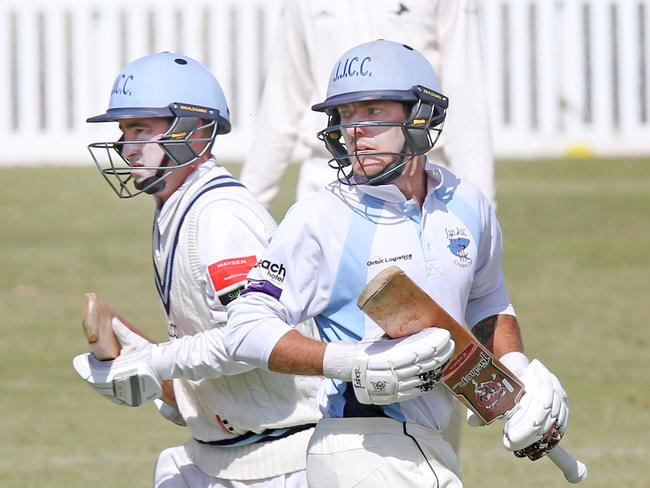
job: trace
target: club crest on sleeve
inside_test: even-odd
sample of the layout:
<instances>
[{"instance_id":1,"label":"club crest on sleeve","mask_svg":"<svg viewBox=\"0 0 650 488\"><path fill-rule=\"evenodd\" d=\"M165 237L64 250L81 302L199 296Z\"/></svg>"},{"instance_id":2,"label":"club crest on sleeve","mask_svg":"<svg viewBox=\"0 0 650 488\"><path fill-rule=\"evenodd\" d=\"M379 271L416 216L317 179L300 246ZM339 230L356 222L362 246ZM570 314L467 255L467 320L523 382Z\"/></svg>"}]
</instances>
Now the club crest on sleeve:
<instances>
[{"instance_id":1,"label":"club crest on sleeve","mask_svg":"<svg viewBox=\"0 0 650 488\"><path fill-rule=\"evenodd\" d=\"M226 305L238 297L240 292L245 286L248 273L255 265L257 261L256 256L246 256L244 257L230 258L216 262L208 266L208 271L216 293L222 305Z\"/></svg>"}]
</instances>

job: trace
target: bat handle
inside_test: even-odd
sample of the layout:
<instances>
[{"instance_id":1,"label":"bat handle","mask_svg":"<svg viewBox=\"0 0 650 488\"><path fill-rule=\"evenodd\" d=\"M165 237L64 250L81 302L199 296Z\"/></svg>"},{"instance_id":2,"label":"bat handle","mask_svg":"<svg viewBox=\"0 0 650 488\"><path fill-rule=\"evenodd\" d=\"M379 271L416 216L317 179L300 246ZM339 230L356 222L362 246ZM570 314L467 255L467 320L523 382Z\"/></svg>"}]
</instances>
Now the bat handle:
<instances>
[{"instance_id":1,"label":"bat handle","mask_svg":"<svg viewBox=\"0 0 650 488\"><path fill-rule=\"evenodd\" d=\"M571 483L579 483L588 477L588 471L586 465L580 461L575 459L571 454L558 445L548 453L548 457L562 470L567 481Z\"/></svg>"}]
</instances>

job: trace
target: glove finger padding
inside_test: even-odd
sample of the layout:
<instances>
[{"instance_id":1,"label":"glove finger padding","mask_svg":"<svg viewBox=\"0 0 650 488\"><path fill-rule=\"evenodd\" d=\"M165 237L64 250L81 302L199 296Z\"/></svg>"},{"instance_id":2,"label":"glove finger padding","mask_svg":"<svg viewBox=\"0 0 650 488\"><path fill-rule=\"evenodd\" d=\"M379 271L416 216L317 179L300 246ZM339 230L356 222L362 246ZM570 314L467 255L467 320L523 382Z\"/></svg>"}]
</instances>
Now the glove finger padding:
<instances>
[{"instance_id":1,"label":"glove finger padding","mask_svg":"<svg viewBox=\"0 0 650 488\"><path fill-rule=\"evenodd\" d=\"M87 353L76 356L73 360L73 366L77 373L96 391L115 403L134 407L162 396L162 382L148 363L151 355L150 349L145 349L138 352L122 355L112 361L99 361L92 353Z\"/></svg>"},{"instance_id":2,"label":"glove finger padding","mask_svg":"<svg viewBox=\"0 0 650 488\"><path fill-rule=\"evenodd\" d=\"M557 444L564 434L568 425L569 408L566 394L559 381L539 360L533 360L526 368L521 378L525 388L525 394L513 410L507 414L504 426L503 441L505 448L512 451L519 457L527 456L534 460L543 456Z\"/></svg>"},{"instance_id":3,"label":"glove finger padding","mask_svg":"<svg viewBox=\"0 0 650 488\"><path fill-rule=\"evenodd\" d=\"M125 355L131 352L137 351L147 347L151 343L131 330L116 317L112 318L112 328L122 348L120 354Z\"/></svg>"},{"instance_id":4,"label":"glove finger padding","mask_svg":"<svg viewBox=\"0 0 650 488\"><path fill-rule=\"evenodd\" d=\"M358 401L364 404L386 405L414 398L432 389L441 377L443 367L452 355L455 345L447 330L436 328L429 328L409 337L398 339L383 339L369 343L360 343L353 360L352 384Z\"/></svg>"}]
</instances>

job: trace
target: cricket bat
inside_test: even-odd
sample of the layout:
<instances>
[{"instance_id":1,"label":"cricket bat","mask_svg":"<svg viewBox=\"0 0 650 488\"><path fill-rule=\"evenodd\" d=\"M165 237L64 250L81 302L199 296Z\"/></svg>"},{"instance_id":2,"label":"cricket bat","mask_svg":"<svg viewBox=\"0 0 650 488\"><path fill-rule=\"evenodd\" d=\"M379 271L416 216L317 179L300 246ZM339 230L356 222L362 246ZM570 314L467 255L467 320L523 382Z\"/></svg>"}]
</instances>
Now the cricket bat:
<instances>
[{"instance_id":1,"label":"cricket bat","mask_svg":"<svg viewBox=\"0 0 650 488\"><path fill-rule=\"evenodd\" d=\"M503 416L514 407L524 393L523 384L501 363L464 327L452 317L414 282L398 266L390 266L376 275L360 293L357 305L363 311L393 339L410 335L432 326L448 329L456 345L454 352L443 372L442 381L455 396L487 424ZM547 455L562 470L567 481L575 484L587 478L587 467L557 445Z\"/></svg>"},{"instance_id":2,"label":"cricket bat","mask_svg":"<svg viewBox=\"0 0 650 488\"><path fill-rule=\"evenodd\" d=\"M84 307L82 315L82 327L92 353L100 360L112 360L120 355L121 346L112 328L112 321L115 316L131 330L153 344L158 342L134 326L94 293L86 293ZM172 406L176 406L171 380L164 380L162 386L163 393L161 400Z\"/></svg>"}]
</instances>

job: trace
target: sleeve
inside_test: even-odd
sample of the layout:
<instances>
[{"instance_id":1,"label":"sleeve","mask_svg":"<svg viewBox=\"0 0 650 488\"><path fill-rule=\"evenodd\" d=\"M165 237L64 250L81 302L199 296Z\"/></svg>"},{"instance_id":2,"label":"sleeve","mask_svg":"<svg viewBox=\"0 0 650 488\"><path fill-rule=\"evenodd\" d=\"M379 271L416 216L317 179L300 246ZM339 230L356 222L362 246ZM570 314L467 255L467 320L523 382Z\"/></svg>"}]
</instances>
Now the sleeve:
<instances>
[{"instance_id":1,"label":"sleeve","mask_svg":"<svg viewBox=\"0 0 650 488\"><path fill-rule=\"evenodd\" d=\"M239 179L267 209L276 195L283 175L289 165L292 152L298 137L300 122L306 112L310 110L309 103L314 86L303 28L305 24L301 13L300 0L287 0L284 5L279 24L276 28L278 33L272 48L260 103L252 145L243 165Z\"/></svg>"},{"instance_id":2,"label":"sleeve","mask_svg":"<svg viewBox=\"0 0 650 488\"><path fill-rule=\"evenodd\" d=\"M439 1L436 13L436 21L439 52L439 66L435 66L441 80L442 91L449 99L450 103L442 136L444 154L451 167L459 176L476 184L491 202L495 203L494 163L486 89L487 79L482 50L482 29L477 0L459 0L455 1Z\"/></svg>"},{"instance_id":3,"label":"sleeve","mask_svg":"<svg viewBox=\"0 0 650 488\"><path fill-rule=\"evenodd\" d=\"M215 315L216 321L224 323L226 318L223 308L236 298L245 285L248 272L256 265L258 258L265 250L270 240L272 229L270 215L265 223L251 209L234 201L219 201L204 210L200 216L198 230L198 248L200 265L205 278L205 293L208 307Z\"/></svg>"},{"instance_id":4,"label":"sleeve","mask_svg":"<svg viewBox=\"0 0 650 488\"><path fill-rule=\"evenodd\" d=\"M267 223L246 206L233 201L215 201L203 210L198 220L197 243L200 266L204 276L203 282L204 294L211 319L208 330L165 343L154 349L153 356L154 365L163 378L182 378L194 380L242 373L254 369L248 364L234 361L225 348L224 329L226 318L226 305L236 298L246 282L246 276L266 247L271 231Z\"/></svg>"},{"instance_id":5,"label":"sleeve","mask_svg":"<svg viewBox=\"0 0 650 488\"><path fill-rule=\"evenodd\" d=\"M334 277L325 269L321 243L313 231L313 223L299 215L300 212L290 211L278 228L267 251L250 274L247 286L238 299L229 306L226 330L226 347L231 357L267 369L269 357L275 345L282 336L300 323L321 313L327 304Z\"/></svg>"},{"instance_id":6,"label":"sleeve","mask_svg":"<svg viewBox=\"0 0 650 488\"><path fill-rule=\"evenodd\" d=\"M483 196L482 200L482 212L485 216L483 229L478 251L478 261L465 315L465 321L471 327L483 319L492 315L503 314L516 315L505 286L502 265L502 238L501 229L493 209Z\"/></svg>"}]
</instances>

